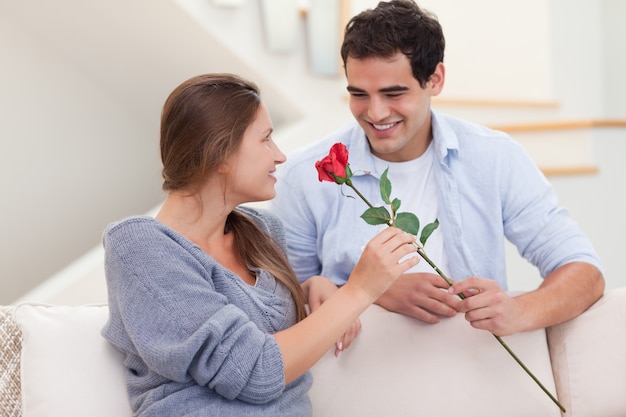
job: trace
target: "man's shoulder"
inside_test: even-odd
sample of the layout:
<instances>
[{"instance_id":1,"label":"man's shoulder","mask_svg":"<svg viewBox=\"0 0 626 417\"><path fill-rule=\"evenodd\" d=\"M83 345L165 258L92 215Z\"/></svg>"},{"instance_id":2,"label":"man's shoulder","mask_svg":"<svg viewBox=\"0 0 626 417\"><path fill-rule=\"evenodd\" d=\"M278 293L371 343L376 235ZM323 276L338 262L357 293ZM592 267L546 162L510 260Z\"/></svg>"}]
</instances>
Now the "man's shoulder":
<instances>
[{"instance_id":1,"label":"man's shoulder","mask_svg":"<svg viewBox=\"0 0 626 417\"><path fill-rule=\"evenodd\" d=\"M449 134L452 133L460 139L468 139L475 140L480 138L489 139L487 138L510 139L510 136L506 133L488 126L465 119L449 114L433 111L433 122L439 131L445 134Z\"/></svg>"},{"instance_id":2,"label":"man's shoulder","mask_svg":"<svg viewBox=\"0 0 626 417\"><path fill-rule=\"evenodd\" d=\"M463 119L447 114L433 112L433 132L440 151L443 155L450 149L458 149L466 161L477 159L483 161L491 156L497 158L501 157L501 155L512 155L522 153L523 149L520 144L511 137L508 133L488 126Z\"/></svg>"}]
</instances>

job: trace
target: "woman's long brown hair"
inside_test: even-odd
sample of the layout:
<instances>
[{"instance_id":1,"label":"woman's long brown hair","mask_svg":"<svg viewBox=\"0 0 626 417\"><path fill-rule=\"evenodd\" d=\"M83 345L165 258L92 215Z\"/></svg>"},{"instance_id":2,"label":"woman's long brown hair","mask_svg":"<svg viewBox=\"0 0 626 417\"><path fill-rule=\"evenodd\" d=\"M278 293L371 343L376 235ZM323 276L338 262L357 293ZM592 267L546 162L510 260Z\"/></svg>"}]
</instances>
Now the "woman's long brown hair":
<instances>
[{"instance_id":1,"label":"woman's long brown hair","mask_svg":"<svg viewBox=\"0 0 626 417\"><path fill-rule=\"evenodd\" d=\"M163 165L163 190L168 191L184 191L193 195L198 191L208 176L215 173L238 150L247 127L253 122L261 103L259 89L255 84L233 74L206 74L191 78L176 88L167 99L162 111L160 148ZM295 303L298 321L306 316L304 294L281 246L245 213L235 209L229 216L230 227L235 237L235 254L241 263L266 270L289 290Z\"/></svg>"}]
</instances>

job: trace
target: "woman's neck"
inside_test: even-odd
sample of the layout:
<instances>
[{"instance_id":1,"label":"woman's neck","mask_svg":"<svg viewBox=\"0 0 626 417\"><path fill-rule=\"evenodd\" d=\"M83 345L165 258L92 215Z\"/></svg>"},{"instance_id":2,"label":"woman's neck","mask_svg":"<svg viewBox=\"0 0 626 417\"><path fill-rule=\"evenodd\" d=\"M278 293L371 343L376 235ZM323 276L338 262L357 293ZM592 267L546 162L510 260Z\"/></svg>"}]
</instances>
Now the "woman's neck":
<instances>
[{"instance_id":1,"label":"woman's neck","mask_svg":"<svg viewBox=\"0 0 626 417\"><path fill-rule=\"evenodd\" d=\"M188 239L199 247L220 264L233 272L250 285L254 285L256 277L248 268L236 258L234 246L234 234L229 230L228 217L233 208L228 208L224 205L217 205L214 200L210 203L202 200L197 197L183 195L179 193L173 193L168 196L156 217L156 219Z\"/></svg>"},{"instance_id":2,"label":"woman's neck","mask_svg":"<svg viewBox=\"0 0 626 417\"><path fill-rule=\"evenodd\" d=\"M160 221L179 233L196 243L201 242L207 242L217 238L223 237L226 225L228 214L233 210L215 201L220 199L206 200L197 195L192 196L177 192L174 192L169 194L162 206L156 217Z\"/></svg>"}]
</instances>

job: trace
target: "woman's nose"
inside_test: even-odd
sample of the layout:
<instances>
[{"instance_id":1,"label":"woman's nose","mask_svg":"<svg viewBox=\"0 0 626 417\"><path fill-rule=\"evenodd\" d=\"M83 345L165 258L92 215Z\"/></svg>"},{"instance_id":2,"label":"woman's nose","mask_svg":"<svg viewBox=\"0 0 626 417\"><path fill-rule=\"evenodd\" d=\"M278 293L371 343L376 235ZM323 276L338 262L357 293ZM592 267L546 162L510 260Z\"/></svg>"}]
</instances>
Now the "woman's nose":
<instances>
[{"instance_id":1,"label":"woman's nose","mask_svg":"<svg viewBox=\"0 0 626 417\"><path fill-rule=\"evenodd\" d=\"M285 162L286 160L287 159L285 154L281 151L279 147L274 144L274 151L273 149L275 163L277 164L281 164Z\"/></svg>"}]
</instances>

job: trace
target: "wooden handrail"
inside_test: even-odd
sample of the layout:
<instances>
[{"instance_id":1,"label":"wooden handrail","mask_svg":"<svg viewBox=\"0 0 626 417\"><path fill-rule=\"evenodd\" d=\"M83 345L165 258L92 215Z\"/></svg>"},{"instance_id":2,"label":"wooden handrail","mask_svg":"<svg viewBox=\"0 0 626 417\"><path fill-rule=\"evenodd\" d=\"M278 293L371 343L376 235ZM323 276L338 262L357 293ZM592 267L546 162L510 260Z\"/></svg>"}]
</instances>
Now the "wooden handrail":
<instances>
[{"instance_id":1,"label":"wooden handrail","mask_svg":"<svg viewBox=\"0 0 626 417\"><path fill-rule=\"evenodd\" d=\"M584 175L597 174L599 171L598 167L594 166L574 166L570 167L538 167L546 177L553 176L563 176L580 175Z\"/></svg>"},{"instance_id":2,"label":"wooden handrail","mask_svg":"<svg viewBox=\"0 0 626 417\"><path fill-rule=\"evenodd\" d=\"M555 109L559 107L559 103L555 101L541 101L519 100L491 100L475 99L453 98L448 98L436 97L432 99L432 105L475 107L499 107L518 108L522 107L527 108L551 108Z\"/></svg>"},{"instance_id":3,"label":"wooden handrail","mask_svg":"<svg viewBox=\"0 0 626 417\"><path fill-rule=\"evenodd\" d=\"M499 125L490 126L491 129L503 131L508 133L519 132L546 131L582 129L609 127L617 127L621 128L626 127L626 120L622 119L595 119L593 120L556 121L554 122L528 123L521 124Z\"/></svg>"},{"instance_id":4,"label":"wooden handrail","mask_svg":"<svg viewBox=\"0 0 626 417\"><path fill-rule=\"evenodd\" d=\"M491 126L492 129L503 131L510 134L514 133L533 132L567 130L584 129L612 127L626 128L626 120L620 119L591 119L587 120L559 121L552 122L532 123ZM587 165L578 165L580 166L562 167L553 167L539 166L540 170L547 176L559 176L582 175L596 174L600 171L597 166Z\"/></svg>"}]
</instances>

